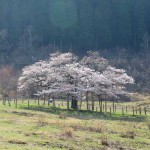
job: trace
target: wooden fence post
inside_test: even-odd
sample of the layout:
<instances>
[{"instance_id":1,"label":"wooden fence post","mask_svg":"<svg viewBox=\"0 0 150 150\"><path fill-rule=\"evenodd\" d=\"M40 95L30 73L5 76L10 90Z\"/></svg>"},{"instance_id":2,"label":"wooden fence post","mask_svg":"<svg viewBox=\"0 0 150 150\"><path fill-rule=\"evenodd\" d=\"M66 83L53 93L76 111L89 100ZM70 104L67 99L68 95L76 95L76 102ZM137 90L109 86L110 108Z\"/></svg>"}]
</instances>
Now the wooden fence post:
<instances>
[{"instance_id":1,"label":"wooden fence post","mask_svg":"<svg viewBox=\"0 0 150 150\"><path fill-rule=\"evenodd\" d=\"M43 105L45 105L45 97L44 95L44 100Z\"/></svg>"},{"instance_id":2,"label":"wooden fence post","mask_svg":"<svg viewBox=\"0 0 150 150\"><path fill-rule=\"evenodd\" d=\"M128 107L126 105L126 114L128 111Z\"/></svg>"},{"instance_id":3,"label":"wooden fence post","mask_svg":"<svg viewBox=\"0 0 150 150\"><path fill-rule=\"evenodd\" d=\"M137 114L137 106L135 110L136 112L136 116Z\"/></svg>"},{"instance_id":4,"label":"wooden fence post","mask_svg":"<svg viewBox=\"0 0 150 150\"><path fill-rule=\"evenodd\" d=\"M115 107L115 114L117 110L116 104Z\"/></svg>"},{"instance_id":5,"label":"wooden fence post","mask_svg":"<svg viewBox=\"0 0 150 150\"><path fill-rule=\"evenodd\" d=\"M105 112L107 112L107 101L105 101Z\"/></svg>"},{"instance_id":6,"label":"wooden fence post","mask_svg":"<svg viewBox=\"0 0 150 150\"><path fill-rule=\"evenodd\" d=\"M30 103L29 105L29 99L28 102L28 109L29 107Z\"/></svg>"},{"instance_id":7,"label":"wooden fence post","mask_svg":"<svg viewBox=\"0 0 150 150\"><path fill-rule=\"evenodd\" d=\"M113 99L113 114L115 111L115 107L114 109L115 103Z\"/></svg>"},{"instance_id":8,"label":"wooden fence post","mask_svg":"<svg viewBox=\"0 0 150 150\"><path fill-rule=\"evenodd\" d=\"M110 117L112 115L111 108L110 106Z\"/></svg>"},{"instance_id":9,"label":"wooden fence post","mask_svg":"<svg viewBox=\"0 0 150 150\"><path fill-rule=\"evenodd\" d=\"M105 105L103 103L103 113L105 110Z\"/></svg>"},{"instance_id":10,"label":"wooden fence post","mask_svg":"<svg viewBox=\"0 0 150 150\"><path fill-rule=\"evenodd\" d=\"M144 114L147 115L147 110L145 106L144 109Z\"/></svg>"},{"instance_id":11,"label":"wooden fence post","mask_svg":"<svg viewBox=\"0 0 150 150\"><path fill-rule=\"evenodd\" d=\"M17 109L17 98L15 101L15 106Z\"/></svg>"},{"instance_id":12,"label":"wooden fence post","mask_svg":"<svg viewBox=\"0 0 150 150\"><path fill-rule=\"evenodd\" d=\"M141 107L139 107L139 113L141 116Z\"/></svg>"},{"instance_id":13,"label":"wooden fence post","mask_svg":"<svg viewBox=\"0 0 150 150\"><path fill-rule=\"evenodd\" d=\"M39 98L38 96L38 107L40 105Z\"/></svg>"},{"instance_id":14,"label":"wooden fence post","mask_svg":"<svg viewBox=\"0 0 150 150\"><path fill-rule=\"evenodd\" d=\"M9 99L8 105L9 103L9 108L11 105L11 101Z\"/></svg>"},{"instance_id":15,"label":"wooden fence post","mask_svg":"<svg viewBox=\"0 0 150 150\"><path fill-rule=\"evenodd\" d=\"M96 113L98 111L98 107L96 107Z\"/></svg>"},{"instance_id":16,"label":"wooden fence post","mask_svg":"<svg viewBox=\"0 0 150 150\"><path fill-rule=\"evenodd\" d=\"M134 107L132 107L133 113L133 117L134 115Z\"/></svg>"},{"instance_id":17,"label":"wooden fence post","mask_svg":"<svg viewBox=\"0 0 150 150\"><path fill-rule=\"evenodd\" d=\"M122 108L122 114L124 117L124 108Z\"/></svg>"}]
</instances>

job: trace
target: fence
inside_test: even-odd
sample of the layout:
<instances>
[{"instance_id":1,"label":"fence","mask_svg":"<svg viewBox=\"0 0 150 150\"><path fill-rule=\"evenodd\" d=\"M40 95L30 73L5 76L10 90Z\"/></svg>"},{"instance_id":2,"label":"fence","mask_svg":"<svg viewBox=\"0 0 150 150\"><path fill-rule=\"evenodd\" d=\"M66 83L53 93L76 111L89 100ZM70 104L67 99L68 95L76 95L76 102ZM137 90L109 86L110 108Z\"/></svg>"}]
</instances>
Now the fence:
<instances>
[{"instance_id":1,"label":"fence","mask_svg":"<svg viewBox=\"0 0 150 150\"><path fill-rule=\"evenodd\" d=\"M97 102L96 101L94 106L93 108L92 104L88 104L88 108L87 109L87 104L84 102L81 107L81 105L79 105L78 110L84 110L103 113L107 113L111 116L113 114L114 114L118 113L123 115L123 116L127 114L134 115L144 115L146 116L150 111L148 106L142 106L144 107L138 106L134 106L130 105L128 106L124 106L125 103L114 103L105 101L101 108L99 107L99 103ZM18 105L20 106L24 106L29 108L31 106L46 106L51 107L66 108L67 110L67 102L63 100L55 100L55 102L50 103L52 102L48 101L39 99L32 100L34 99L13 99L15 100L7 101L2 101L3 106L4 105L8 105L10 108L12 105L16 107L17 109Z\"/></svg>"}]
</instances>

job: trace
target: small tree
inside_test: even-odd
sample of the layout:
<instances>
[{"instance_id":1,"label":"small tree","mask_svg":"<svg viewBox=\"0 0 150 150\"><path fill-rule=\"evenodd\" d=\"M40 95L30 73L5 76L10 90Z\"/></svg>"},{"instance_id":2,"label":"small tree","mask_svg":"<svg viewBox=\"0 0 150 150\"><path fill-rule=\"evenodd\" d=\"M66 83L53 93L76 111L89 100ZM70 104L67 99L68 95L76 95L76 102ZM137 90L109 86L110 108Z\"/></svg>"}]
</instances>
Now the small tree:
<instances>
[{"instance_id":1,"label":"small tree","mask_svg":"<svg viewBox=\"0 0 150 150\"><path fill-rule=\"evenodd\" d=\"M17 73L15 73L15 72L11 66L7 66L0 69L0 93L4 99L6 96L7 98L10 97L16 97L17 93L16 95L17 87Z\"/></svg>"}]
</instances>

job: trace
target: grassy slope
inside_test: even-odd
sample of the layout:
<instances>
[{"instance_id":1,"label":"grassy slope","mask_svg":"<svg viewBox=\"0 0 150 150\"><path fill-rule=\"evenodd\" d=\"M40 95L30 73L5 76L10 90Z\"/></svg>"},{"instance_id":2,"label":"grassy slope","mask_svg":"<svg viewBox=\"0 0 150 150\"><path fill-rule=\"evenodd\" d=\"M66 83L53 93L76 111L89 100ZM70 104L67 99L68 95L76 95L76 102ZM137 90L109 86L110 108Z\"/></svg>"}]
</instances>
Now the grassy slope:
<instances>
[{"instance_id":1,"label":"grassy slope","mask_svg":"<svg viewBox=\"0 0 150 150\"><path fill-rule=\"evenodd\" d=\"M109 149L123 149L150 150L150 131L148 128L148 124L150 117L149 113L147 117L143 116L133 116L130 114L123 116L119 113L115 114L110 117L109 114L101 114L98 112L90 112L82 111L84 112L68 111L64 108L54 109L52 107L44 106L38 107L37 104L32 103L30 107L31 108L27 108L27 103L22 104L18 104L18 109L15 108L13 103L11 107L0 104L0 149L5 150L5 149L16 150L28 150L26 149L35 150L48 150L46 149L55 150L59 149L82 150L97 150L106 148ZM122 106L127 105L137 105L137 102L133 102L129 103L121 103ZM142 102L138 102L138 105L143 104L143 100ZM148 101L144 101L147 106Z\"/></svg>"}]
</instances>

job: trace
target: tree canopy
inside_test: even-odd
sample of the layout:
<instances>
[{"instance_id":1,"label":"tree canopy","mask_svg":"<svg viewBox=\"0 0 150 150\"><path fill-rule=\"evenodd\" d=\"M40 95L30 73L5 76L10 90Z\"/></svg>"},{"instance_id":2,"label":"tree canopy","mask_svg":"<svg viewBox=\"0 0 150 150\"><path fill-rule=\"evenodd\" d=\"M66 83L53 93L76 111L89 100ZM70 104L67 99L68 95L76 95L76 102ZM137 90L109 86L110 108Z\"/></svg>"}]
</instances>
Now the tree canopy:
<instances>
[{"instance_id":1,"label":"tree canopy","mask_svg":"<svg viewBox=\"0 0 150 150\"><path fill-rule=\"evenodd\" d=\"M125 70L121 69L117 69L107 64L105 59L100 56L98 52L90 52L88 56L84 57L80 62L77 57L71 53L55 53L51 54L48 61L41 61L34 64L30 66L25 67L21 76L19 79L18 87L18 91L23 94L34 94L39 96L48 95L68 95L75 97L76 101L80 97L88 92L93 93L99 97L102 95L112 96L116 96L121 94L125 94L126 92L124 89L126 84L134 84L134 79L126 74Z\"/></svg>"}]
</instances>

